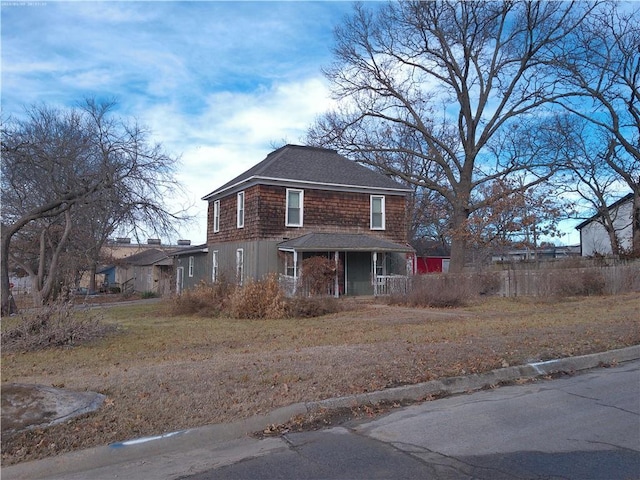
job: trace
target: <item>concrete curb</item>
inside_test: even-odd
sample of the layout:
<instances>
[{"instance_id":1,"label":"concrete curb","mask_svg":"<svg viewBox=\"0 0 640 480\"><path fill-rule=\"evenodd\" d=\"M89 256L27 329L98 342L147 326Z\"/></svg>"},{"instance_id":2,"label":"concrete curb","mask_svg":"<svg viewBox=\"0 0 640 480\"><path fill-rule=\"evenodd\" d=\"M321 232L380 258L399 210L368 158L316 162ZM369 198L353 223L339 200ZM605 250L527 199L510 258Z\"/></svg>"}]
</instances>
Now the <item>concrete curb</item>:
<instances>
[{"instance_id":1,"label":"concrete curb","mask_svg":"<svg viewBox=\"0 0 640 480\"><path fill-rule=\"evenodd\" d=\"M421 400L437 394L451 395L470 392L519 380L527 380L563 372L573 373L584 370L640 359L640 345L630 347L594 354L533 363L499 369L486 373L440 379L420 384L403 386L369 393L290 405L275 410L268 414L232 423L211 425L152 437L138 439L70 453L54 457L3 468L2 477L6 480L18 479L65 478L88 471L135 462L142 464L149 462L141 460L159 456L174 457L181 452L206 449L208 455L223 443L236 442L268 426L285 423L295 416L326 410L378 403L384 401Z\"/></svg>"}]
</instances>

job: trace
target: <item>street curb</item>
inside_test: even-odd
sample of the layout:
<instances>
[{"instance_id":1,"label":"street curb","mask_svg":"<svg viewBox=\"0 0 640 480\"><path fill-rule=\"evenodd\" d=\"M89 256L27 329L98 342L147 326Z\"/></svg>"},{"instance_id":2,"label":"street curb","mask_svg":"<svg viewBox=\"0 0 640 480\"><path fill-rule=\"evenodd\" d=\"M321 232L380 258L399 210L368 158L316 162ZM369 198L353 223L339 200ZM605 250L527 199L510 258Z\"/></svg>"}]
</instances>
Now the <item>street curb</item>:
<instances>
[{"instance_id":1,"label":"street curb","mask_svg":"<svg viewBox=\"0 0 640 480\"><path fill-rule=\"evenodd\" d=\"M231 423L210 425L151 437L137 439L69 453L46 459L22 463L1 469L3 480L24 479L32 480L70 475L158 456L204 448L213 450L221 443L237 441L271 426L285 423L294 417L319 411L373 404L385 401L389 402L407 400L420 401L435 395L451 395L472 392L520 380L529 380L563 372L573 373L598 367L615 365L619 363L640 359L640 345L594 354L559 359L497 369L487 373L445 378L414 385L401 386L374 392L310 402L302 402L279 408L267 414Z\"/></svg>"},{"instance_id":2,"label":"street curb","mask_svg":"<svg viewBox=\"0 0 640 480\"><path fill-rule=\"evenodd\" d=\"M422 400L434 395L450 395L471 392L518 380L528 380L553 374L562 373L574 373L582 370L640 359L640 345L594 354L553 360L503 368L480 374L444 378L423 383L386 389L385 390L306 403L308 413L324 409L340 408L379 403L383 401Z\"/></svg>"}]
</instances>

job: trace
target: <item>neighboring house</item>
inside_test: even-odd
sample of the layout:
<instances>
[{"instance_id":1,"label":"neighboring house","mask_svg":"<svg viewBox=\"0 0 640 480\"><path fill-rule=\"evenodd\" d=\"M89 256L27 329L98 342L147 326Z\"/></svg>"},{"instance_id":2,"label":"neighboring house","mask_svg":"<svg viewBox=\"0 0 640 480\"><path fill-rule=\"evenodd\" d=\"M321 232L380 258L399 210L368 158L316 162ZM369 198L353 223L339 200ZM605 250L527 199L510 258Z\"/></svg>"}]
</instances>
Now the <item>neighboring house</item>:
<instances>
[{"instance_id":1,"label":"neighboring house","mask_svg":"<svg viewBox=\"0 0 640 480\"><path fill-rule=\"evenodd\" d=\"M166 256L179 249L190 245L191 240L178 240L177 245L163 245L160 239L149 238L146 243L132 243L130 238L117 238L108 240L102 249L101 256L111 263L99 266L96 270L96 292L110 292L122 290L131 292L134 288L134 278L140 278L148 273L141 270L144 266L137 263L144 262L154 258L156 254L147 257L144 252L155 251L161 251ZM173 277L172 266L169 270L165 268L173 261L161 258L160 264L156 265L154 276L158 280L153 282L151 291L141 287L149 287L139 280L135 287L137 292L152 291L159 294L169 293L164 282L159 280L163 275ZM90 284L88 271L81 280L79 286L87 288ZM162 275L158 274L161 268L167 271ZM131 263L131 259L135 264Z\"/></svg>"},{"instance_id":2,"label":"neighboring house","mask_svg":"<svg viewBox=\"0 0 640 480\"><path fill-rule=\"evenodd\" d=\"M492 262L497 263L507 263L533 261L547 261L572 257L580 256L580 246L549 246L547 247L540 247L536 249L531 248L511 249L506 248L502 249L497 249L492 256Z\"/></svg>"},{"instance_id":3,"label":"neighboring house","mask_svg":"<svg viewBox=\"0 0 640 480\"><path fill-rule=\"evenodd\" d=\"M608 255L612 254L611 242L607 231L602 223L601 214L597 214L592 217L577 225L576 228L580 233L581 256ZM619 245L622 251L630 251L632 247L633 221L632 223L633 201L633 193L630 193L607 207L613 220L614 230L618 239Z\"/></svg>"},{"instance_id":4,"label":"neighboring house","mask_svg":"<svg viewBox=\"0 0 640 480\"><path fill-rule=\"evenodd\" d=\"M300 287L301 262L311 256L324 256L340 265L331 294L368 295L388 290L389 282L413 272L414 250L407 242L406 199L411 189L381 174L357 164L332 150L305 146L287 145L269 154L264 160L203 198L208 202L207 248L206 255L194 256L194 262L206 261L205 268L197 269L204 276L192 280L215 281L223 275L242 283L250 279L259 279L270 273L279 273L284 284L294 290Z\"/></svg>"},{"instance_id":5,"label":"neighboring house","mask_svg":"<svg viewBox=\"0 0 640 480\"><path fill-rule=\"evenodd\" d=\"M450 249L444 242L422 239L413 241L413 245L416 250L416 274L439 273L448 273L450 260Z\"/></svg>"},{"instance_id":6,"label":"neighboring house","mask_svg":"<svg viewBox=\"0 0 640 480\"><path fill-rule=\"evenodd\" d=\"M207 267L208 249L206 244L180 250L173 253L176 276L175 292L179 294L185 289L192 288L202 281L213 281L216 275L215 269L211 274L211 278L207 278Z\"/></svg>"},{"instance_id":7,"label":"neighboring house","mask_svg":"<svg viewBox=\"0 0 640 480\"><path fill-rule=\"evenodd\" d=\"M161 296L170 294L172 288L173 270L173 258L171 254L173 250L168 249L151 248L129 256L116 262L113 266L107 267L102 271L109 279L113 279L113 285L118 286L123 293L140 292L152 292Z\"/></svg>"}]
</instances>

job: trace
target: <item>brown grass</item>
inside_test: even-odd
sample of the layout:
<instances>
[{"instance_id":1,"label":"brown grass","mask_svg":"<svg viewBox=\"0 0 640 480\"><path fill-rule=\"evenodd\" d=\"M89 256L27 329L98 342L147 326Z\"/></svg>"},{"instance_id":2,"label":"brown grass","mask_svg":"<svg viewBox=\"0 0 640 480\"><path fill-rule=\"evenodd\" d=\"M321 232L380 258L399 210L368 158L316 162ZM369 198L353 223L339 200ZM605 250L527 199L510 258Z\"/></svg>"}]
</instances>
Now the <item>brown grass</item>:
<instances>
[{"instance_id":1,"label":"brown grass","mask_svg":"<svg viewBox=\"0 0 640 480\"><path fill-rule=\"evenodd\" d=\"M505 365L596 352L640 343L638 324L639 293L616 296L559 300L490 298L459 309L421 309L384 305L372 301L356 303L356 309L311 319L231 319L165 315L167 304L112 307L104 311L104 319L119 326L120 335L75 348L45 350L23 354L2 352L2 381L54 385L77 390L91 390L107 394L107 402L99 411L50 428L1 437L3 465L127 439L248 417L289 404L382 389L396 385L426 381L439 377L491 370Z\"/></svg>"}]
</instances>

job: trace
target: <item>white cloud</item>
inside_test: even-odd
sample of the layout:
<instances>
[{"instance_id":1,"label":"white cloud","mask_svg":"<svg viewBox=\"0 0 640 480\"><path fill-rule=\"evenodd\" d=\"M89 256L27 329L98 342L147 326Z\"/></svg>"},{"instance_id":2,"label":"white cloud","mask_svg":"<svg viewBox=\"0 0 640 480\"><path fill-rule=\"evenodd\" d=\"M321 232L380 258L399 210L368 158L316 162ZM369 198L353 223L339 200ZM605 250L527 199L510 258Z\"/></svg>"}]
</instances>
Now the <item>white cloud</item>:
<instances>
[{"instance_id":1,"label":"white cloud","mask_svg":"<svg viewBox=\"0 0 640 480\"><path fill-rule=\"evenodd\" d=\"M195 205L194 212L200 218L199 227L191 227L183 236L197 243L204 243L206 232L206 203L201 198L265 158L270 151L284 143L300 143L315 117L329 108L331 104L328 88L322 77L317 76L298 81L278 84L270 88L261 88L249 93L222 92L209 95L200 114L192 115L180 110L177 104L156 105L147 109L140 119L153 133L153 138L162 143L171 154L182 157L178 178L190 194L189 201Z\"/></svg>"},{"instance_id":2,"label":"white cloud","mask_svg":"<svg viewBox=\"0 0 640 480\"><path fill-rule=\"evenodd\" d=\"M177 200L195 204L200 221L180 235L199 243L205 241L206 205L200 198L262 160L276 146L286 143L299 143L314 118L329 107L328 90L319 68L329 62L332 28L352 6L347 2L224 2L210 1L188 2L53 2L41 6L2 8L2 113L20 114L22 106L41 102L58 106L74 106L85 97L117 100L118 115L136 118L153 132L153 141L160 142L170 154L182 157L177 177L186 187L188 198Z\"/></svg>"}]
</instances>

